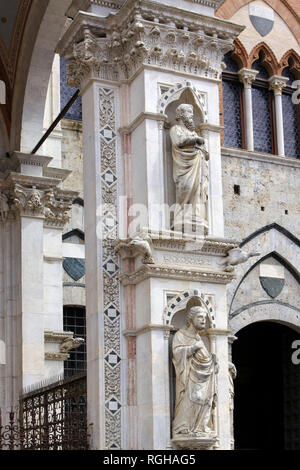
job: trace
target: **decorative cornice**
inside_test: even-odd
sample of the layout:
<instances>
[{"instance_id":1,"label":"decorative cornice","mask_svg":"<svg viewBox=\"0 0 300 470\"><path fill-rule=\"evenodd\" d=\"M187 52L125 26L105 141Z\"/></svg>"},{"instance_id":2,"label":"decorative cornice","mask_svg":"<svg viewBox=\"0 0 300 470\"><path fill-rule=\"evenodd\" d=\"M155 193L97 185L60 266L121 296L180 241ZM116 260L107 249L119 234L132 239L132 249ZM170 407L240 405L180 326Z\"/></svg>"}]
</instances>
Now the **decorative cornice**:
<instances>
[{"instance_id":1,"label":"decorative cornice","mask_svg":"<svg viewBox=\"0 0 300 470\"><path fill-rule=\"evenodd\" d=\"M240 242L236 240L219 239L198 237L180 232L170 231L160 231L143 228L140 232L136 233L131 239L119 239L114 243L114 247L117 252L125 251L123 257L133 257L137 255L133 247L127 245L131 240L137 238L139 239L150 240L151 246L156 250L160 250L190 254L190 253L199 255L226 256L230 249L238 247Z\"/></svg>"},{"instance_id":2,"label":"decorative cornice","mask_svg":"<svg viewBox=\"0 0 300 470\"><path fill-rule=\"evenodd\" d=\"M46 177L55 178L60 180L63 181L72 173L72 170L64 169L60 168L48 167L44 169L43 174Z\"/></svg>"},{"instance_id":3,"label":"decorative cornice","mask_svg":"<svg viewBox=\"0 0 300 470\"><path fill-rule=\"evenodd\" d=\"M138 70L145 66L154 66L213 79L219 79L224 65L222 61L224 54L233 48L233 39L245 28L226 21L152 1L141 0L137 1L128 0L116 14L111 14L104 18L91 13L79 12L59 43L58 52L69 60L67 72L68 83L82 89L90 79L117 80L130 80Z\"/></svg>"},{"instance_id":4,"label":"decorative cornice","mask_svg":"<svg viewBox=\"0 0 300 470\"><path fill-rule=\"evenodd\" d=\"M195 3L200 4L206 6L216 9L217 9L223 4L225 0L186 0L193 3Z\"/></svg>"},{"instance_id":5,"label":"decorative cornice","mask_svg":"<svg viewBox=\"0 0 300 470\"><path fill-rule=\"evenodd\" d=\"M74 334L73 332L59 331L55 331L48 330L44 331L44 339L45 343L61 343L65 341L67 339L72 339Z\"/></svg>"},{"instance_id":6,"label":"decorative cornice","mask_svg":"<svg viewBox=\"0 0 300 470\"><path fill-rule=\"evenodd\" d=\"M120 280L124 286L131 285L135 285L147 279L152 278L179 279L177 280L192 280L198 282L212 282L218 284L226 284L230 282L235 278L234 274L222 272L204 270L188 268L181 268L172 266L160 265L156 264L154 265L145 265L139 268L135 271L131 273L124 273L120 275Z\"/></svg>"}]
</instances>

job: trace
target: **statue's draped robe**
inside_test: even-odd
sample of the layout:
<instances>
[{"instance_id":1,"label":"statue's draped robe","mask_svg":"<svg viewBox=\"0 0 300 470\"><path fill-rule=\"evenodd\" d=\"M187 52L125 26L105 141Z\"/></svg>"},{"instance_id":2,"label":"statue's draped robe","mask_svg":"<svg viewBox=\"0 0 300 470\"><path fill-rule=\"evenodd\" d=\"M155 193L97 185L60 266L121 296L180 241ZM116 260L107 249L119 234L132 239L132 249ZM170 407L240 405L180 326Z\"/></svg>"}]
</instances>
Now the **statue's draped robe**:
<instances>
[{"instance_id":1,"label":"statue's draped robe","mask_svg":"<svg viewBox=\"0 0 300 470\"><path fill-rule=\"evenodd\" d=\"M176 187L176 208L174 216L174 228L180 230L183 224L189 224L207 226L207 210L208 188L208 164L205 158L205 150L197 148L194 146L179 147L186 139L198 137L198 133L188 130L183 124L173 125L170 131L170 135L172 143L173 171L173 177ZM190 206L187 212L187 205Z\"/></svg>"},{"instance_id":2,"label":"statue's draped robe","mask_svg":"<svg viewBox=\"0 0 300 470\"><path fill-rule=\"evenodd\" d=\"M212 410L215 391L215 363L213 357L207 350L200 336L190 328L186 327L180 330L175 334L173 342L173 361L176 373L176 398L175 413L173 423L173 436L177 434L194 433L201 433L201 434L213 431L212 414ZM192 347L198 340L203 344L202 348L192 354Z\"/></svg>"}]
</instances>

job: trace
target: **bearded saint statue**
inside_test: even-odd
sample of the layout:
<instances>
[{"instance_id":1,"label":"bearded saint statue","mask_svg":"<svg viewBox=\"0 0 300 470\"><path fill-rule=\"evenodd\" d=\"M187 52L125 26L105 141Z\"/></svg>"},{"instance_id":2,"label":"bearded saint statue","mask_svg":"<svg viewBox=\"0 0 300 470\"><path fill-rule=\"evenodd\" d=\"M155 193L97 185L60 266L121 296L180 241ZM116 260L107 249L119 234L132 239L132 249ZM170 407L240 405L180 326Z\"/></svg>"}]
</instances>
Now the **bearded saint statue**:
<instances>
[{"instance_id":1,"label":"bearded saint statue","mask_svg":"<svg viewBox=\"0 0 300 470\"><path fill-rule=\"evenodd\" d=\"M209 156L204 146L205 140L196 133L193 117L193 106L188 104L180 104L176 110L176 117L177 123L170 129L170 134L172 145L173 169L173 177L176 187L176 206L174 216L174 229L180 231L197 231L200 227L205 228L207 234L208 220L207 210L208 194L208 162Z\"/></svg>"},{"instance_id":2,"label":"bearded saint statue","mask_svg":"<svg viewBox=\"0 0 300 470\"><path fill-rule=\"evenodd\" d=\"M205 308L200 306L187 307L187 316L186 325L175 334L172 347L173 355L173 362L176 373L176 400L173 424L173 438L177 438L181 436L188 437L198 436L201 437L208 437L214 435L213 410L216 399L216 385L215 374L218 373L218 365L215 355L210 353L200 335L206 330L206 323L207 313Z\"/></svg>"}]
</instances>

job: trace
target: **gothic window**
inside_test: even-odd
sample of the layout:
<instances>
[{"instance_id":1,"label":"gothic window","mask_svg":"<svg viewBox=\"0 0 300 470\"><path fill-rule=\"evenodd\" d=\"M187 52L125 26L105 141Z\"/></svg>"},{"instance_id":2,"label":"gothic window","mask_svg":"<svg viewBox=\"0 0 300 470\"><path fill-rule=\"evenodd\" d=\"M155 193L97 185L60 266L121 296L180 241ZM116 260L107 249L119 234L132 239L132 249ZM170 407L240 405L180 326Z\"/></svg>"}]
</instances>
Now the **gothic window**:
<instances>
[{"instance_id":1,"label":"gothic window","mask_svg":"<svg viewBox=\"0 0 300 470\"><path fill-rule=\"evenodd\" d=\"M76 91L76 88L72 87L67 84L66 75L66 68L67 62L64 58L60 58L60 89L61 107L61 111L72 97ZM80 121L82 120L82 100L80 96L79 96L67 112L63 118Z\"/></svg>"},{"instance_id":2,"label":"gothic window","mask_svg":"<svg viewBox=\"0 0 300 470\"><path fill-rule=\"evenodd\" d=\"M260 58L253 63L252 68L253 69L258 71L256 78L252 85L252 96L253 118L254 151L273 154L276 154L275 141L275 136L273 126L273 93L269 89L269 82L268 84L269 75L267 71L263 66Z\"/></svg>"},{"instance_id":3,"label":"gothic window","mask_svg":"<svg viewBox=\"0 0 300 470\"><path fill-rule=\"evenodd\" d=\"M282 71L282 76L287 77L289 80L286 85L286 86L282 91L283 124L284 130L284 135L285 155L288 157L300 158L299 131L299 105L293 103L292 99L292 95L295 90L292 85L296 78L292 73L289 66Z\"/></svg>"},{"instance_id":4,"label":"gothic window","mask_svg":"<svg viewBox=\"0 0 300 470\"><path fill-rule=\"evenodd\" d=\"M231 52L225 55L224 61L227 66L222 76L223 96L224 133L224 144L226 147L243 148L242 125L242 85L239 80L237 72L238 72L239 68L237 64L230 56Z\"/></svg>"},{"instance_id":5,"label":"gothic window","mask_svg":"<svg viewBox=\"0 0 300 470\"><path fill-rule=\"evenodd\" d=\"M83 338L85 342L79 347L70 351L69 352L70 358L64 362L64 372L66 377L86 370L86 312L84 307L69 306L65 306L63 316L64 331L71 331L74 333L74 337Z\"/></svg>"}]
</instances>

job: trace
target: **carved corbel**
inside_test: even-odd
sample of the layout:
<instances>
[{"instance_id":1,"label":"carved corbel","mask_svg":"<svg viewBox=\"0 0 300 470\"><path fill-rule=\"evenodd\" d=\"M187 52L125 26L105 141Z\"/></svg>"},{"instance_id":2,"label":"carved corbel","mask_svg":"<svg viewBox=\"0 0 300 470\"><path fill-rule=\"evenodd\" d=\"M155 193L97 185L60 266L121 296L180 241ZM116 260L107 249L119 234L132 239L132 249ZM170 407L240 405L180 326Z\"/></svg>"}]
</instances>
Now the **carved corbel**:
<instances>
[{"instance_id":1,"label":"carved corbel","mask_svg":"<svg viewBox=\"0 0 300 470\"><path fill-rule=\"evenodd\" d=\"M153 257L153 250L152 241L149 236L144 236L142 237L129 238L125 240L119 241L115 244L115 251L120 254L123 258L128 257L134 257L137 253L143 255L142 262L144 264L155 264Z\"/></svg>"},{"instance_id":2,"label":"carved corbel","mask_svg":"<svg viewBox=\"0 0 300 470\"><path fill-rule=\"evenodd\" d=\"M245 263L250 257L258 256L261 254L258 252L253 250L247 253L240 248L233 248L228 251L226 257L223 261L219 263L220 266L224 266L224 271L229 272L233 272L235 266Z\"/></svg>"},{"instance_id":3,"label":"carved corbel","mask_svg":"<svg viewBox=\"0 0 300 470\"><path fill-rule=\"evenodd\" d=\"M75 349L81 346L85 341L83 338L66 338L60 345L60 352L62 353L66 353L73 349Z\"/></svg>"}]
</instances>

